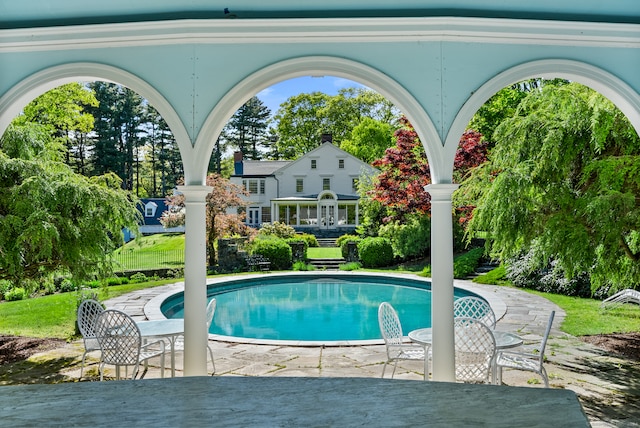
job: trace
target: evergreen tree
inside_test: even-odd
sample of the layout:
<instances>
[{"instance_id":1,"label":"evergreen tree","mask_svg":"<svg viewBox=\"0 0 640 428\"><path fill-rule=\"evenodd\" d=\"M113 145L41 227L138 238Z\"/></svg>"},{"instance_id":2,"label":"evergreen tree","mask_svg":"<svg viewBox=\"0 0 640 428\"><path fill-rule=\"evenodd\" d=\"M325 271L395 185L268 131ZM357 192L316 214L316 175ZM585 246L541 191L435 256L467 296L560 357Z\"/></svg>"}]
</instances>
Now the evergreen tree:
<instances>
[{"instance_id":1,"label":"evergreen tree","mask_svg":"<svg viewBox=\"0 0 640 428\"><path fill-rule=\"evenodd\" d=\"M254 96L239 109L235 113L226 125L222 135L223 135L227 145L241 151L246 158L257 160L263 158L259 147L269 144L266 139L268 122L271 112L260 99Z\"/></svg>"}]
</instances>

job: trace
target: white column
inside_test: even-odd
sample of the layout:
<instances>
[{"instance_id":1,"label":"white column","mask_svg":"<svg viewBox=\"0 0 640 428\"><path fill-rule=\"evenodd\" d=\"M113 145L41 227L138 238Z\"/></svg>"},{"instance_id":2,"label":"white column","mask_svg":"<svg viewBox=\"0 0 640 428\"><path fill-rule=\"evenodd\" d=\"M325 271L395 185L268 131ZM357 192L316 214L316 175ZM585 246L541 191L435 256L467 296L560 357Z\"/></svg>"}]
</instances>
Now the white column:
<instances>
[{"instance_id":1,"label":"white column","mask_svg":"<svg viewBox=\"0 0 640 428\"><path fill-rule=\"evenodd\" d=\"M452 194L459 186L455 184L431 184L424 187L431 195L431 262L432 284L432 362L433 380L455 382L454 336L453 289L453 246L452 205L451 198Z\"/></svg>"},{"instance_id":2,"label":"white column","mask_svg":"<svg viewBox=\"0 0 640 428\"><path fill-rule=\"evenodd\" d=\"M184 376L207 376L207 359L206 354L208 335L206 324L206 307L207 303L206 286L207 263L206 252L206 195L211 192L212 188L208 186L196 185L178 186L179 191L185 196L185 260L184 321L185 325L184 344Z\"/></svg>"}]
</instances>

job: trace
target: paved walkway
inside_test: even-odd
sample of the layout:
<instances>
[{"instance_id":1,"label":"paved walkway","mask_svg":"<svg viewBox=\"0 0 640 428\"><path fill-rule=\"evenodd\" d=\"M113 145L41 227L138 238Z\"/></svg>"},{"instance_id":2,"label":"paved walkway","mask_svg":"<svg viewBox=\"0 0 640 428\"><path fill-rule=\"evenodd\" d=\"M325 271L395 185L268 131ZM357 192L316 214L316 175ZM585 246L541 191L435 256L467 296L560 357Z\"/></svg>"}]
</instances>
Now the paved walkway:
<instances>
[{"instance_id":1,"label":"paved walkway","mask_svg":"<svg viewBox=\"0 0 640 428\"><path fill-rule=\"evenodd\" d=\"M564 311L546 299L512 288L480 285L467 281L456 281L456 285L479 293L490 300L499 318L496 329L516 332L525 339L525 343L539 341L544 332L550 311L555 310L556 316L546 354L551 387L571 389L577 393L594 427L640 427L640 363L632 363L610 355L558 330L565 316ZM216 376L283 376L328 377L380 377L386 356L384 345L325 347L300 347L235 343L210 340L215 356ZM139 320L158 318L157 303L165 293L182 290L184 284L180 283L134 292L105 302L108 307L121 309ZM506 370L502 382L511 386L544 387L542 381L533 373ZM396 372L395 378L421 380L423 375L422 362L401 362ZM178 377L182 372L182 357L178 354L176 365ZM149 369L146 377L160 377L159 369Z\"/></svg>"}]
</instances>

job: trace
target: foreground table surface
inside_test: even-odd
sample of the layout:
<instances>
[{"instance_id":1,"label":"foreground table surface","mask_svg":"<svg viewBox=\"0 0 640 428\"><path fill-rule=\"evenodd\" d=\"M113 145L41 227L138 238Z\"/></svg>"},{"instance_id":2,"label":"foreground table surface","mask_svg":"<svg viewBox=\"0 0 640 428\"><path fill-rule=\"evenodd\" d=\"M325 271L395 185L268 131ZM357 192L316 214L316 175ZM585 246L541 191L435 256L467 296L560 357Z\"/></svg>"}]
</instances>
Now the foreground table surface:
<instances>
[{"instance_id":1,"label":"foreground table surface","mask_svg":"<svg viewBox=\"0 0 640 428\"><path fill-rule=\"evenodd\" d=\"M503 427L525 426L530 427L588 427L589 423L574 392L568 390L384 379L362 378L284 378L262 377L186 377L184 378L10 386L0 387L0 419L4 426L163 426L324 426L421 426L454 427L480 426Z\"/></svg>"}]
</instances>

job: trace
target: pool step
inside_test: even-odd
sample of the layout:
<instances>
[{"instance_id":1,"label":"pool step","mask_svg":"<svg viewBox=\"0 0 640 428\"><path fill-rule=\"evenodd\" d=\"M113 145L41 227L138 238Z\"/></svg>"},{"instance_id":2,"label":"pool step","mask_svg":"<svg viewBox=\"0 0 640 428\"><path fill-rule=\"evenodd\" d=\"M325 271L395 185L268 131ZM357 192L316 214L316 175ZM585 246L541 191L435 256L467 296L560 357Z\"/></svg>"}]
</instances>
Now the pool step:
<instances>
[{"instance_id":1,"label":"pool step","mask_svg":"<svg viewBox=\"0 0 640 428\"><path fill-rule=\"evenodd\" d=\"M330 259L322 258L316 258L314 259L308 259L309 264L313 265L319 270L339 270L339 265L346 263L344 258L335 259L337 258Z\"/></svg>"}]
</instances>

